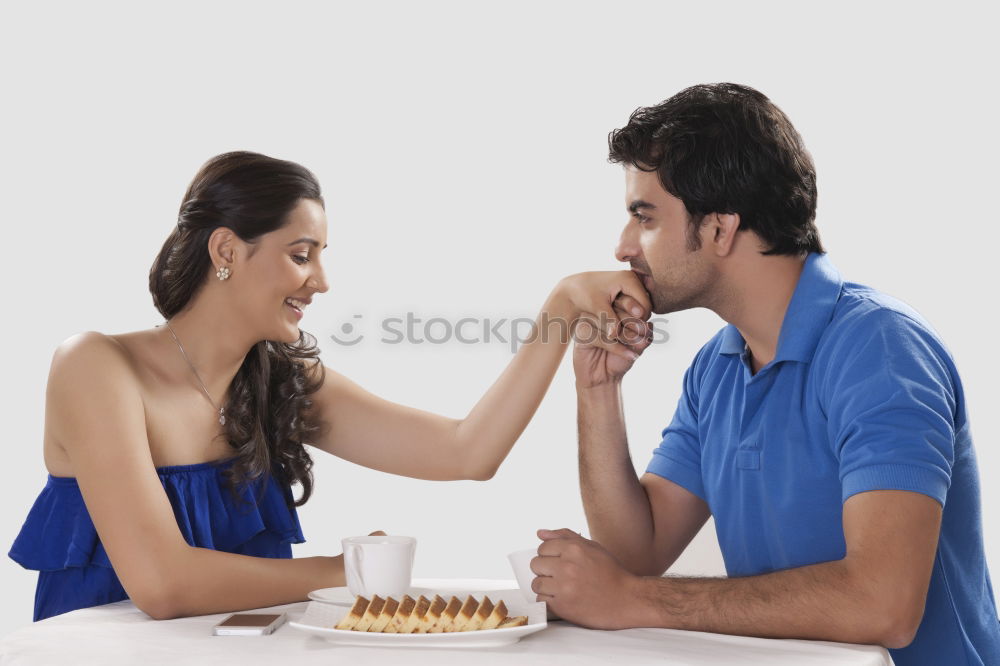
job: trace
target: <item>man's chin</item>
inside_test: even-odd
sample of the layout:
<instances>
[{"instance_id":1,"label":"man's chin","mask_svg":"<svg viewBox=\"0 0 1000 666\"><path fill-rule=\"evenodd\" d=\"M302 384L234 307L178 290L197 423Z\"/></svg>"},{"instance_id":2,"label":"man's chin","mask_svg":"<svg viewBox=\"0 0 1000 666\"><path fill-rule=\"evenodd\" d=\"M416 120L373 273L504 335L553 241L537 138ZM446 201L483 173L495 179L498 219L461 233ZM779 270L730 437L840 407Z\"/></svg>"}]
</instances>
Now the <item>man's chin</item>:
<instances>
[{"instance_id":1,"label":"man's chin","mask_svg":"<svg viewBox=\"0 0 1000 666\"><path fill-rule=\"evenodd\" d=\"M698 305L691 303L681 303L673 302L665 303L653 297L651 310L654 314L661 315L669 314L699 307Z\"/></svg>"},{"instance_id":2,"label":"man's chin","mask_svg":"<svg viewBox=\"0 0 1000 666\"><path fill-rule=\"evenodd\" d=\"M657 295L650 290L649 295L652 313L657 314L666 314L674 310L671 303L667 303L662 299L657 297Z\"/></svg>"}]
</instances>

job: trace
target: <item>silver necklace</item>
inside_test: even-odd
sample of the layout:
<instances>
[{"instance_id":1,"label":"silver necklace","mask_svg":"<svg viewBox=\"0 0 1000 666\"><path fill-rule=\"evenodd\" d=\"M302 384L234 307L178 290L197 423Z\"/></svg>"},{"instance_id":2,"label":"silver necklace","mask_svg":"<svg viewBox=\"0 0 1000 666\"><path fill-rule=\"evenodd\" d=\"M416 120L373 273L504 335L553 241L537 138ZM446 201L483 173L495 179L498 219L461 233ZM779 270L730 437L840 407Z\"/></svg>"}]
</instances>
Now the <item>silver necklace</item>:
<instances>
[{"instance_id":1,"label":"silver necklace","mask_svg":"<svg viewBox=\"0 0 1000 666\"><path fill-rule=\"evenodd\" d=\"M183 347L169 323L166 321L164 322L179 348L185 360L188 364L194 374L206 396L214 408L218 410L219 418L218 418L220 425L225 425L226 421L224 410L224 406L222 407L218 406L212 398L204 383L201 379L192 363L188 357Z\"/></svg>"}]
</instances>

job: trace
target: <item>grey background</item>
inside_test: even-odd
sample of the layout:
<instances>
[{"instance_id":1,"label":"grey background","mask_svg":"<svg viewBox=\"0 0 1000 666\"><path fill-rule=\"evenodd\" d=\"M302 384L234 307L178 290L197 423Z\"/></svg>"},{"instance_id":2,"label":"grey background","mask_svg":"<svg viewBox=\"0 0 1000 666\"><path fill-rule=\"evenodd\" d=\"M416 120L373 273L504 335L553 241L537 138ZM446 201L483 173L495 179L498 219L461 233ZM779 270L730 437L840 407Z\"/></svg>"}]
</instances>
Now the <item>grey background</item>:
<instances>
[{"instance_id":1,"label":"grey background","mask_svg":"<svg viewBox=\"0 0 1000 666\"><path fill-rule=\"evenodd\" d=\"M753 85L772 98L796 124L817 163L820 191L818 223L831 258L847 279L873 285L911 304L932 322L952 350L963 378L981 468L987 552L995 575L1000 575L1000 458L992 381L999 368L993 345L996 226L995 48L984 12L972 4L929 5L841 3L827 10L795 3L718 4L695 10L686 3L259 3L45 3L3 4L0 32L4 261L0 263L3 304L5 464L0 469L0 540L8 548L46 477L41 452L45 380L52 352L61 341L80 331L124 332L160 323L146 288L147 269L174 221L183 190L202 162L220 152L244 148L298 161L314 171L324 187L330 224L325 260L332 287L308 309L301 326L321 339L325 363L389 399L454 416L463 416L511 358L504 345L335 345L327 337L347 321L370 327L382 316L532 316L560 277L577 271L616 268L612 250L624 218L622 173L606 159L606 136L638 106L658 102L692 83L728 80ZM576 483L575 404L571 366L566 362L533 422L492 482L434 483L391 477L316 454L316 495L300 512L307 541L295 555L336 554L340 538L379 529L418 537L418 576L511 577L504 554L533 545L536 527L586 528ZM668 315L669 343L651 348L630 374L624 386L631 451L642 470L673 412L684 367L722 323L707 310ZM0 629L30 622L35 575L9 561L0 567ZM681 573L718 574L724 571L710 524L673 569Z\"/></svg>"}]
</instances>

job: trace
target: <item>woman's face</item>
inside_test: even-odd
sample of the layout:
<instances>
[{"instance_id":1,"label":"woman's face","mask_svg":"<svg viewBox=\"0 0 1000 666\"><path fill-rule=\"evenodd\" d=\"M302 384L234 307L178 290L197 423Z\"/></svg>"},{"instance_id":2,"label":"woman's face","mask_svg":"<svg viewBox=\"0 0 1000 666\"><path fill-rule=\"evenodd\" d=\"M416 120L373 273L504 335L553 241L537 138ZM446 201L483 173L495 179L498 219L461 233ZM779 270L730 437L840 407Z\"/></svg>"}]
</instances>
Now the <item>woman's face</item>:
<instances>
[{"instance_id":1,"label":"woman's face","mask_svg":"<svg viewBox=\"0 0 1000 666\"><path fill-rule=\"evenodd\" d=\"M299 339L299 322L314 294L327 292L328 287L320 256L322 250L326 247L327 221L323 207L315 200L301 199L289 214L285 226L262 236L251 246L246 247L253 251L247 258L240 278L240 297L245 300L243 305L254 321L248 322L253 329L261 331L264 339L293 343Z\"/></svg>"}]
</instances>

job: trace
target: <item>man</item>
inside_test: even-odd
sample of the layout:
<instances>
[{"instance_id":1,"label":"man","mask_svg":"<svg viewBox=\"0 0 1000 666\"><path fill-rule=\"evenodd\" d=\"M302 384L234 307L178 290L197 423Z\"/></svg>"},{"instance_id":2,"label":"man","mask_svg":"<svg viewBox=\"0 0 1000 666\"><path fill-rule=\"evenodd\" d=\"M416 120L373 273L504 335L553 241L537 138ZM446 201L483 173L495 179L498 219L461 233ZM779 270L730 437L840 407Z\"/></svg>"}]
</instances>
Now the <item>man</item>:
<instances>
[{"instance_id":1,"label":"man","mask_svg":"<svg viewBox=\"0 0 1000 666\"><path fill-rule=\"evenodd\" d=\"M897 664L1000 664L1000 626L983 549L978 476L962 386L950 354L924 319L904 304L870 288L844 281L823 251L815 224L816 190L813 162L788 118L762 94L743 85L696 85L653 107L639 109L609 140L611 161L625 165L628 220L615 255L643 280L657 314L705 306L729 323L698 352L685 377L677 409L643 477L637 478L628 453L619 384L633 362L578 340L574 355L578 400L581 489L592 541L568 530L538 532L543 542L533 563L535 593L563 618L594 628L663 627L768 637L789 637L885 645ZM713 515L729 578L660 577ZM629 341L637 353L649 343L644 321ZM637 305L624 297L616 305L625 312Z\"/></svg>"}]
</instances>

